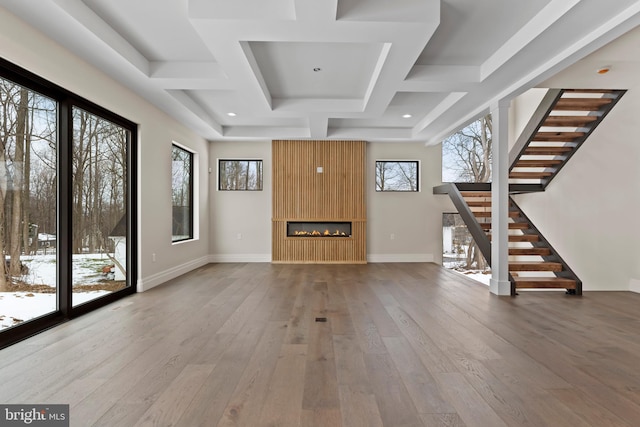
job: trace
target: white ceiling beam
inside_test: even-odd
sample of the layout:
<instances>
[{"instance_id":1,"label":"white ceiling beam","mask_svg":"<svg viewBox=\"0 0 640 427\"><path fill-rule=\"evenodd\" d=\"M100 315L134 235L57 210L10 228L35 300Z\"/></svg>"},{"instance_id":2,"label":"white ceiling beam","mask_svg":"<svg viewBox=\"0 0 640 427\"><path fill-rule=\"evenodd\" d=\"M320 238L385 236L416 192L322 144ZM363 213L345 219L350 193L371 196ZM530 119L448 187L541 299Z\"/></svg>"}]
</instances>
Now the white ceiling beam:
<instances>
[{"instance_id":1,"label":"white ceiling beam","mask_svg":"<svg viewBox=\"0 0 640 427\"><path fill-rule=\"evenodd\" d=\"M480 85L480 67L476 66L450 66L428 65L415 65L410 72L405 80L399 84L399 91L416 92L469 92Z\"/></svg>"},{"instance_id":2,"label":"white ceiling beam","mask_svg":"<svg viewBox=\"0 0 640 427\"><path fill-rule=\"evenodd\" d=\"M236 0L188 0L188 13L189 17L194 18L224 20L295 20L295 15L294 0L244 0L240 1Z\"/></svg>"},{"instance_id":3,"label":"white ceiling beam","mask_svg":"<svg viewBox=\"0 0 640 427\"><path fill-rule=\"evenodd\" d=\"M335 21L337 16L338 0L325 0L321 1L313 0L294 0L295 8L295 17L298 22L307 21Z\"/></svg>"},{"instance_id":4,"label":"white ceiling beam","mask_svg":"<svg viewBox=\"0 0 640 427\"><path fill-rule=\"evenodd\" d=\"M383 68L387 60L392 44L390 43L384 43L377 61L372 74L369 84L365 93L364 99L364 103L365 109L368 104L372 94L377 84Z\"/></svg>"},{"instance_id":5,"label":"white ceiling beam","mask_svg":"<svg viewBox=\"0 0 640 427\"><path fill-rule=\"evenodd\" d=\"M517 54L526 46L560 19L574 7L583 0L551 0L534 18L529 21L513 36L482 64L480 75L481 80L484 80Z\"/></svg>"},{"instance_id":6,"label":"white ceiling beam","mask_svg":"<svg viewBox=\"0 0 640 427\"><path fill-rule=\"evenodd\" d=\"M184 78L207 79L228 79L220 67L216 62L188 61L153 61L149 63L149 77L155 78L176 79Z\"/></svg>"},{"instance_id":7,"label":"white ceiling beam","mask_svg":"<svg viewBox=\"0 0 640 427\"><path fill-rule=\"evenodd\" d=\"M95 38L107 46L145 75L149 75L149 62L143 55L101 18L83 2L75 0L53 0L61 9L81 25L87 30L87 37ZM86 44L88 40L84 39L77 42Z\"/></svg>"},{"instance_id":8,"label":"white ceiling beam","mask_svg":"<svg viewBox=\"0 0 640 427\"><path fill-rule=\"evenodd\" d=\"M411 130L407 128L385 127L370 127L364 128L360 127L340 128L336 128L330 127L327 136L332 139L355 139L373 141L382 139L389 140L397 139L398 140L406 140L411 138L412 136Z\"/></svg>"},{"instance_id":9,"label":"white ceiling beam","mask_svg":"<svg viewBox=\"0 0 640 427\"><path fill-rule=\"evenodd\" d=\"M287 127L258 126L223 126L223 136L226 138L253 139L310 139L309 128Z\"/></svg>"},{"instance_id":10,"label":"white ceiling beam","mask_svg":"<svg viewBox=\"0 0 640 427\"><path fill-rule=\"evenodd\" d=\"M171 90L166 92L168 93L182 105L218 134L222 137L223 131L222 126L197 102L182 90Z\"/></svg>"},{"instance_id":11,"label":"white ceiling beam","mask_svg":"<svg viewBox=\"0 0 640 427\"><path fill-rule=\"evenodd\" d=\"M309 116L309 134L312 139L323 139L327 137L328 133L328 124L329 120L326 115L313 114Z\"/></svg>"},{"instance_id":12,"label":"white ceiling beam","mask_svg":"<svg viewBox=\"0 0 640 427\"><path fill-rule=\"evenodd\" d=\"M195 90L232 90L232 85L217 63L213 62L177 61L150 61L149 74L150 80L161 87L170 90L174 89Z\"/></svg>"},{"instance_id":13,"label":"white ceiling beam","mask_svg":"<svg viewBox=\"0 0 640 427\"><path fill-rule=\"evenodd\" d=\"M282 112L289 111L296 116L300 113L314 113L343 112L347 113L354 112L363 112L363 103L362 99L316 99L294 98L273 98L273 110L276 112Z\"/></svg>"},{"instance_id":14,"label":"white ceiling beam","mask_svg":"<svg viewBox=\"0 0 640 427\"><path fill-rule=\"evenodd\" d=\"M457 115L455 119L445 118L446 126L430 135L417 135L424 137L428 145L438 144L444 139L473 120L488 112L490 105L507 100L511 100L537 84L549 78L563 69L602 47L634 28L640 26L640 1L637 1L623 11L603 22L601 26L595 28L578 41L562 50L517 80L505 86L503 90L481 104L477 105L465 115Z\"/></svg>"},{"instance_id":15,"label":"white ceiling beam","mask_svg":"<svg viewBox=\"0 0 640 427\"><path fill-rule=\"evenodd\" d=\"M428 126L436 120L445 112L463 98L468 93L464 92L452 92L444 99L423 118L415 125L412 131L412 135L417 135Z\"/></svg>"}]
</instances>

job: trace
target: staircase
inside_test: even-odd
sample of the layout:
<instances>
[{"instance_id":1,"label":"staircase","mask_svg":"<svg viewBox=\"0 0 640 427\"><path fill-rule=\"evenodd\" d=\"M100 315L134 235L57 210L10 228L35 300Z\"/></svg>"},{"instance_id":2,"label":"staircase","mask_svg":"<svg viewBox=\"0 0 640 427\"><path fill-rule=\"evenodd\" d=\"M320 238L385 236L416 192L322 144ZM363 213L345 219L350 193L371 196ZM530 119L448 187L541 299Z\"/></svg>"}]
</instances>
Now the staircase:
<instances>
[{"instance_id":1,"label":"staircase","mask_svg":"<svg viewBox=\"0 0 640 427\"><path fill-rule=\"evenodd\" d=\"M547 186L615 105L625 92L621 90L600 90L554 89L549 90L510 152L510 182L519 183L540 184L542 191Z\"/></svg>"},{"instance_id":2,"label":"staircase","mask_svg":"<svg viewBox=\"0 0 640 427\"><path fill-rule=\"evenodd\" d=\"M549 91L534 114L510 152L509 189L511 194L543 191L613 107L625 92L620 90L592 90L561 89ZM511 294L516 295L518 289L566 289L568 294L582 295L582 283L576 275L510 196L509 205L509 279L511 283ZM434 194L448 194L451 198L487 262L491 264L491 185L486 183L452 183L434 187Z\"/></svg>"}]
</instances>

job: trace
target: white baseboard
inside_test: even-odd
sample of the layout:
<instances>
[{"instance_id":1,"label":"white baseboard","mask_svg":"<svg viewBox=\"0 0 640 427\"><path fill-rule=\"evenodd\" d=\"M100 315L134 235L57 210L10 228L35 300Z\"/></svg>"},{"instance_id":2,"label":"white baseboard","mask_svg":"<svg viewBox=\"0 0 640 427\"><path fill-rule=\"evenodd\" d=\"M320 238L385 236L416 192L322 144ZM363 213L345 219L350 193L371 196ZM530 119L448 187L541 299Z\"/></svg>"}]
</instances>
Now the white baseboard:
<instances>
[{"instance_id":1,"label":"white baseboard","mask_svg":"<svg viewBox=\"0 0 640 427\"><path fill-rule=\"evenodd\" d=\"M137 287L137 292L143 292L159 285L179 276L187 273L193 270L209 263L209 257L205 256L200 258L166 270L138 280Z\"/></svg>"},{"instance_id":2,"label":"white baseboard","mask_svg":"<svg viewBox=\"0 0 640 427\"><path fill-rule=\"evenodd\" d=\"M414 263L435 262L433 254L368 254L367 257L367 262L372 263Z\"/></svg>"},{"instance_id":3,"label":"white baseboard","mask_svg":"<svg viewBox=\"0 0 640 427\"><path fill-rule=\"evenodd\" d=\"M197 259L138 280L137 287L137 292L144 292L177 277L209 263L270 263L272 260L271 254L214 254ZM367 256L367 261L371 263L409 263L414 262L418 263L429 262L434 262L434 256L431 254L376 254Z\"/></svg>"},{"instance_id":4,"label":"white baseboard","mask_svg":"<svg viewBox=\"0 0 640 427\"><path fill-rule=\"evenodd\" d=\"M632 292L640 293L640 280L638 279L630 279L629 290Z\"/></svg>"},{"instance_id":5,"label":"white baseboard","mask_svg":"<svg viewBox=\"0 0 640 427\"><path fill-rule=\"evenodd\" d=\"M271 262L272 258L271 254L213 254L209 256L209 263L260 263Z\"/></svg>"}]
</instances>

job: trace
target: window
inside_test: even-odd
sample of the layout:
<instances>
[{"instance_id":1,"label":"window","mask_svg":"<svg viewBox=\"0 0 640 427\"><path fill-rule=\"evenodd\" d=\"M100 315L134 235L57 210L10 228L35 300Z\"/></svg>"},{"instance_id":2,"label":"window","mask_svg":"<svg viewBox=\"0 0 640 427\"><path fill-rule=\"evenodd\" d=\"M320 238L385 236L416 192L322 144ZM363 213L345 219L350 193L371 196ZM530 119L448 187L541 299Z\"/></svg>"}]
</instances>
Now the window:
<instances>
[{"instance_id":1,"label":"window","mask_svg":"<svg viewBox=\"0 0 640 427\"><path fill-rule=\"evenodd\" d=\"M193 239L193 179L194 157L193 153L175 144L172 147L172 242Z\"/></svg>"},{"instance_id":2,"label":"window","mask_svg":"<svg viewBox=\"0 0 640 427\"><path fill-rule=\"evenodd\" d=\"M262 160L226 160L220 159L218 167L219 175L219 182L218 189L224 191L262 191L263 187L263 177Z\"/></svg>"},{"instance_id":3,"label":"window","mask_svg":"<svg viewBox=\"0 0 640 427\"><path fill-rule=\"evenodd\" d=\"M492 120L491 115L486 115L453 134L442 142L442 182L491 182L492 135Z\"/></svg>"},{"instance_id":4,"label":"window","mask_svg":"<svg viewBox=\"0 0 640 427\"><path fill-rule=\"evenodd\" d=\"M0 187L1 221L0 246L4 259L0 264L0 299L9 303L0 316L0 348L134 292L133 281L137 276L136 265L130 261L137 251L136 228L136 182L136 125L113 113L0 58Z\"/></svg>"},{"instance_id":5,"label":"window","mask_svg":"<svg viewBox=\"0 0 640 427\"><path fill-rule=\"evenodd\" d=\"M376 191L383 192L415 192L419 191L419 161L376 161Z\"/></svg>"}]
</instances>

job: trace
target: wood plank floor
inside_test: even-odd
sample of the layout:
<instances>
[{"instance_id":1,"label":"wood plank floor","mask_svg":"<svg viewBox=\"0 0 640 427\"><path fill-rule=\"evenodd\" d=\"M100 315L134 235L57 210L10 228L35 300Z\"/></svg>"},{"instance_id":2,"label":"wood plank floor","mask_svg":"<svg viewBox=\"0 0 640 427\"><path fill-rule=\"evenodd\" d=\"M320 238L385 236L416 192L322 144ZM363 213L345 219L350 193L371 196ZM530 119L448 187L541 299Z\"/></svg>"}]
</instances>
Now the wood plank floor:
<instances>
[{"instance_id":1,"label":"wood plank floor","mask_svg":"<svg viewBox=\"0 0 640 427\"><path fill-rule=\"evenodd\" d=\"M380 264L360 265L211 264L149 291L127 298L0 351L0 403L70 403L71 426L229 426L267 427L308 426L337 427L382 426L408 427L421 426L640 426L640 295L627 292L586 292L581 298L556 292L524 292L516 297L496 297L484 286L431 264Z\"/></svg>"}]
</instances>

